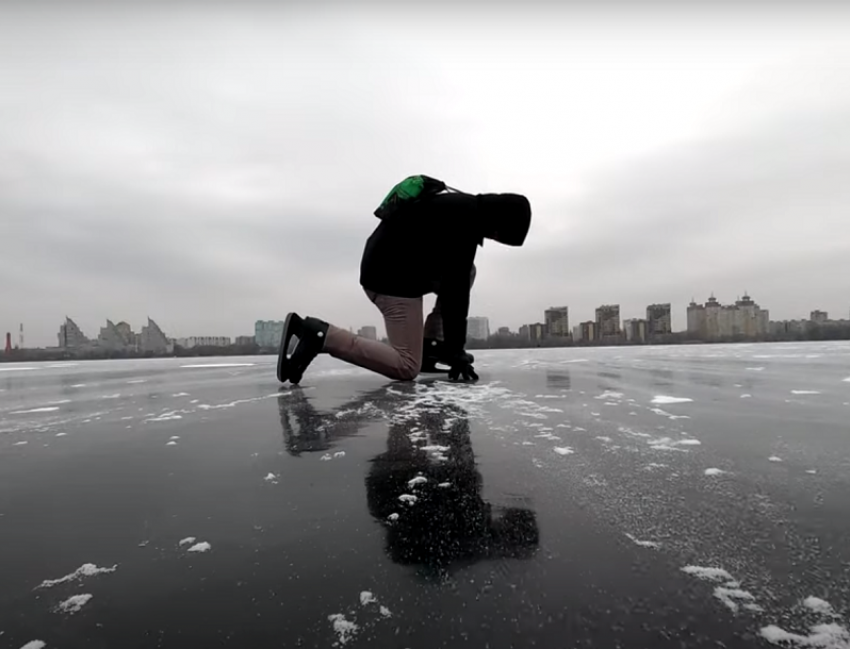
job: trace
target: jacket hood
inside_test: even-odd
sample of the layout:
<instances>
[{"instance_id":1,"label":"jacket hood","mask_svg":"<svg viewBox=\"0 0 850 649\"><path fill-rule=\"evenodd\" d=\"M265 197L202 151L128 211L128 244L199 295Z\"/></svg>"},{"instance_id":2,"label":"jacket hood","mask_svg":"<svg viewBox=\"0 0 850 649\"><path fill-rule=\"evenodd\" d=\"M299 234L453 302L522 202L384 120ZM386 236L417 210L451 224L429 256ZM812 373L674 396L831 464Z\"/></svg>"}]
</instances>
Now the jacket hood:
<instances>
[{"instance_id":1,"label":"jacket hood","mask_svg":"<svg viewBox=\"0 0 850 649\"><path fill-rule=\"evenodd\" d=\"M481 194L477 196L479 211L483 228L483 236L503 244L517 247L522 246L530 229L531 215L530 203L526 197L518 194L504 193L500 194Z\"/></svg>"}]
</instances>

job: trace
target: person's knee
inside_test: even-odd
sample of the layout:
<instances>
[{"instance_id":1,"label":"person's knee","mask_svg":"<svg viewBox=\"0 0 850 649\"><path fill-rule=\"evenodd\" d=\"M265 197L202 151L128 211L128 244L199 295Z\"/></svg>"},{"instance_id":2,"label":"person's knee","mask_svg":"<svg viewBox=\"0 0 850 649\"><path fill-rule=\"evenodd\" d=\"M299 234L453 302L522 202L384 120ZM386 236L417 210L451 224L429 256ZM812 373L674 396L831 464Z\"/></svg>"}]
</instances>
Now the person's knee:
<instances>
[{"instance_id":1,"label":"person's knee","mask_svg":"<svg viewBox=\"0 0 850 649\"><path fill-rule=\"evenodd\" d=\"M419 374L421 370L421 359L410 358L408 359L404 359L397 369L397 380L410 381L415 379Z\"/></svg>"}]
</instances>

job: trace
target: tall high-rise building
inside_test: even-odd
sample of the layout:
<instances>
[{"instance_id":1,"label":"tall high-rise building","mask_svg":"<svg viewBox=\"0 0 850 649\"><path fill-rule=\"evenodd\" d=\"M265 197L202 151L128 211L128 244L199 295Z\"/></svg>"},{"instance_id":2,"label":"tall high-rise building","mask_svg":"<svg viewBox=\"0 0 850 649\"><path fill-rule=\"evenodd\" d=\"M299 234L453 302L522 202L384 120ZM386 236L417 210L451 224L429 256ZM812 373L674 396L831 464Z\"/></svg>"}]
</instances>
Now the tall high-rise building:
<instances>
[{"instance_id":1,"label":"tall high-rise building","mask_svg":"<svg viewBox=\"0 0 850 649\"><path fill-rule=\"evenodd\" d=\"M568 306L561 307L551 307L544 312L544 320L548 335L552 337L567 337L570 335Z\"/></svg>"},{"instance_id":2,"label":"tall high-rise building","mask_svg":"<svg viewBox=\"0 0 850 649\"><path fill-rule=\"evenodd\" d=\"M280 346L280 342L283 335L284 321L267 321L257 320L255 323L255 339L256 343L260 348L267 349L276 349Z\"/></svg>"},{"instance_id":3,"label":"tall high-rise building","mask_svg":"<svg viewBox=\"0 0 850 649\"><path fill-rule=\"evenodd\" d=\"M497 334L501 336L510 336L511 332L509 327L503 326L504 327L499 327L497 331Z\"/></svg>"},{"instance_id":4,"label":"tall high-rise building","mask_svg":"<svg viewBox=\"0 0 850 649\"><path fill-rule=\"evenodd\" d=\"M66 316L66 321L60 328L58 335L58 346L62 348L71 349L80 348L90 344L90 340L85 335L79 327L73 320Z\"/></svg>"},{"instance_id":5,"label":"tall high-rise building","mask_svg":"<svg viewBox=\"0 0 850 649\"><path fill-rule=\"evenodd\" d=\"M580 324L580 340L591 342L598 340L598 329L596 321L586 321L581 323Z\"/></svg>"},{"instance_id":6,"label":"tall high-rise building","mask_svg":"<svg viewBox=\"0 0 850 649\"><path fill-rule=\"evenodd\" d=\"M620 320L620 309L619 305L602 305L596 309L596 320L597 330L596 334L598 340L605 340L614 337L618 337L621 335Z\"/></svg>"},{"instance_id":7,"label":"tall high-rise building","mask_svg":"<svg viewBox=\"0 0 850 649\"><path fill-rule=\"evenodd\" d=\"M630 342L646 342L648 338L648 321L644 319L628 319L623 321L623 328L626 340Z\"/></svg>"},{"instance_id":8,"label":"tall high-rise building","mask_svg":"<svg viewBox=\"0 0 850 649\"><path fill-rule=\"evenodd\" d=\"M672 334L671 303L663 303L661 304L652 304L647 306L646 311L646 333L649 339L650 337Z\"/></svg>"},{"instance_id":9,"label":"tall high-rise building","mask_svg":"<svg viewBox=\"0 0 850 649\"><path fill-rule=\"evenodd\" d=\"M530 340L531 337L530 332L530 326L527 324L521 325L518 331L518 336L522 339L526 340Z\"/></svg>"},{"instance_id":10,"label":"tall high-rise building","mask_svg":"<svg viewBox=\"0 0 850 649\"><path fill-rule=\"evenodd\" d=\"M139 348L141 352L164 353L170 353L173 349L173 344L166 336L157 323L149 317L146 325L142 327L139 340Z\"/></svg>"},{"instance_id":11,"label":"tall high-rise building","mask_svg":"<svg viewBox=\"0 0 850 649\"><path fill-rule=\"evenodd\" d=\"M713 340L725 338L754 338L765 335L769 332L769 311L762 308L752 300L750 296L746 294L732 305L723 305L712 295L704 305L699 305L692 301L688 308L688 331L707 340Z\"/></svg>"},{"instance_id":12,"label":"tall high-rise building","mask_svg":"<svg viewBox=\"0 0 850 649\"><path fill-rule=\"evenodd\" d=\"M377 340L377 328L374 326L364 326L359 329L357 335L370 340Z\"/></svg>"},{"instance_id":13,"label":"tall high-rise building","mask_svg":"<svg viewBox=\"0 0 850 649\"><path fill-rule=\"evenodd\" d=\"M120 323L125 326L120 328L107 318L106 326L101 328L97 341L98 345L105 348L115 350L127 350L135 347L135 338L130 330L127 336L128 327L127 323Z\"/></svg>"},{"instance_id":14,"label":"tall high-rise building","mask_svg":"<svg viewBox=\"0 0 850 649\"><path fill-rule=\"evenodd\" d=\"M489 323L489 319L486 317L467 317L467 337L478 340L486 340L490 337Z\"/></svg>"}]
</instances>

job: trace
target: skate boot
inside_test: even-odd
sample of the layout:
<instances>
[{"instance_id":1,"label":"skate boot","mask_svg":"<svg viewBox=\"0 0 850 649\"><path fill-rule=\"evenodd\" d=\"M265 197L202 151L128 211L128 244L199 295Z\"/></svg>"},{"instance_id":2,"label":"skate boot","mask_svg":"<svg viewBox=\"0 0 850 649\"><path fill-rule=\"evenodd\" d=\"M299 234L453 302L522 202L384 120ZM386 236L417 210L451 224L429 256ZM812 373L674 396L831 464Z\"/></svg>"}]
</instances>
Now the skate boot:
<instances>
[{"instance_id":1,"label":"skate boot","mask_svg":"<svg viewBox=\"0 0 850 649\"><path fill-rule=\"evenodd\" d=\"M302 318L295 313L289 313L285 321L279 350L277 368L277 378L282 383L288 381L295 385L299 384L305 371L319 353L323 352L329 324L314 317Z\"/></svg>"}]
</instances>

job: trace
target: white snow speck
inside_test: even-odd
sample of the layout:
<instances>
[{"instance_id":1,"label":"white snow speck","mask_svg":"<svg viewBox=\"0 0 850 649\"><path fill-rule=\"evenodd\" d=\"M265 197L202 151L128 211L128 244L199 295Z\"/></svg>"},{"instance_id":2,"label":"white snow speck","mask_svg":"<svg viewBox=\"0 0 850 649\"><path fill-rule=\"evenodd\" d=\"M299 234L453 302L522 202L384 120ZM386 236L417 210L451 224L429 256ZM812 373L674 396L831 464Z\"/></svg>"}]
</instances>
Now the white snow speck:
<instances>
[{"instance_id":1,"label":"white snow speck","mask_svg":"<svg viewBox=\"0 0 850 649\"><path fill-rule=\"evenodd\" d=\"M820 392L819 391L807 390L792 390L791 393L795 395L813 395L820 394Z\"/></svg>"},{"instance_id":2,"label":"white snow speck","mask_svg":"<svg viewBox=\"0 0 850 649\"><path fill-rule=\"evenodd\" d=\"M449 451L449 447L445 446L435 445L426 446L420 447L420 450L430 453L443 453Z\"/></svg>"},{"instance_id":3,"label":"white snow speck","mask_svg":"<svg viewBox=\"0 0 850 649\"><path fill-rule=\"evenodd\" d=\"M39 369L35 367L0 367L0 372L13 371L33 371Z\"/></svg>"},{"instance_id":4,"label":"white snow speck","mask_svg":"<svg viewBox=\"0 0 850 649\"><path fill-rule=\"evenodd\" d=\"M409 494L404 494L398 497L398 499L403 502L406 502L412 505L413 504L418 500L417 496Z\"/></svg>"},{"instance_id":5,"label":"white snow speck","mask_svg":"<svg viewBox=\"0 0 850 649\"><path fill-rule=\"evenodd\" d=\"M70 597L57 605L56 611L69 614L74 614L80 611L84 605L90 601L94 597L90 594L78 594Z\"/></svg>"},{"instance_id":6,"label":"white snow speck","mask_svg":"<svg viewBox=\"0 0 850 649\"><path fill-rule=\"evenodd\" d=\"M726 472L718 468L709 468L704 471L705 476L716 476L724 474Z\"/></svg>"},{"instance_id":7,"label":"white snow speck","mask_svg":"<svg viewBox=\"0 0 850 649\"><path fill-rule=\"evenodd\" d=\"M738 588L716 587L714 591L714 596L721 600L728 608L734 612L737 612L740 604L734 600L744 600L752 603L755 599L753 595L747 591L742 590Z\"/></svg>"},{"instance_id":8,"label":"white snow speck","mask_svg":"<svg viewBox=\"0 0 850 649\"><path fill-rule=\"evenodd\" d=\"M554 447L553 450L556 453L563 456L573 454L574 450L570 447Z\"/></svg>"},{"instance_id":9,"label":"white snow speck","mask_svg":"<svg viewBox=\"0 0 850 649\"><path fill-rule=\"evenodd\" d=\"M211 548L211 544L207 542L201 542L194 545L187 550L190 552L208 552Z\"/></svg>"},{"instance_id":10,"label":"white snow speck","mask_svg":"<svg viewBox=\"0 0 850 649\"><path fill-rule=\"evenodd\" d=\"M335 452L333 456L334 458L338 458L345 457L345 451L337 451L339 452Z\"/></svg>"},{"instance_id":11,"label":"white snow speck","mask_svg":"<svg viewBox=\"0 0 850 649\"><path fill-rule=\"evenodd\" d=\"M131 380L127 381L127 384L136 384L147 383L146 379L133 379L135 380Z\"/></svg>"},{"instance_id":12,"label":"white snow speck","mask_svg":"<svg viewBox=\"0 0 850 649\"><path fill-rule=\"evenodd\" d=\"M13 446L20 446L27 445L28 443L28 441L20 441L15 443L14 442Z\"/></svg>"},{"instance_id":13,"label":"white snow speck","mask_svg":"<svg viewBox=\"0 0 850 649\"><path fill-rule=\"evenodd\" d=\"M188 537L181 540L178 545L181 546L191 544L195 542L196 541L196 537Z\"/></svg>"},{"instance_id":14,"label":"white snow speck","mask_svg":"<svg viewBox=\"0 0 850 649\"><path fill-rule=\"evenodd\" d=\"M609 443L613 440L609 437L605 436L597 436L596 439L608 443Z\"/></svg>"},{"instance_id":15,"label":"white snow speck","mask_svg":"<svg viewBox=\"0 0 850 649\"><path fill-rule=\"evenodd\" d=\"M334 631L338 637L338 644L346 644L357 631L359 627L354 623L346 620L343 614L334 614L328 616L328 620L332 622Z\"/></svg>"},{"instance_id":16,"label":"white snow speck","mask_svg":"<svg viewBox=\"0 0 850 649\"><path fill-rule=\"evenodd\" d=\"M189 393L184 392L180 392L178 393L172 394L172 397L179 397L190 396Z\"/></svg>"},{"instance_id":17,"label":"white snow speck","mask_svg":"<svg viewBox=\"0 0 850 649\"><path fill-rule=\"evenodd\" d=\"M814 469L809 469L811 470L806 470L806 473L809 474L815 474L818 472Z\"/></svg>"},{"instance_id":18,"label":"white snow speck","mask_svg":"<svg viewBox=\"0 0 850 649\"><path fill-rule=\"evenodd\" d=\"M656 395L651 401L651 403L660 405L671 404L683 403L688 402L692 402L694 399L680 397L676 397L661 395Z\"/></svg>"},{"instance_id":19,"label":"white snow speck","mask_svg":"<svg viewBox=\"0 0 850 649\"><path fill-rule=\"evenodd\" d=\"M840 625L832 623L817 625L810 628L811 633L807 636L788 632L777 626L771 625L764 627L760 630L761 637L774 644L781 644L785 643L795 645L799 647L814 647L826 649L846 649L850 644L850 634L846 628Z\"/></svg>"},{"instance_id":20,"label":"white snow speck","mask_svg":"<svg viewBox=\"0 0 850 649\"><path fill-rule=\"evenodd\" d=\"M365 606L371 603L378 603L372 592L368 591L362 591L360 594L360 601L362 606Z\"/></svg>"},{"instance_id":21,"label":"white snow speck","mask_svg":"<svg viewBox=\"0 0 850 649\"><path fill-rule=\"evenodd\" d=\"M451 486L451 483L449 482L442 482L444 483L439 483L438 486L440 488L447 488Z\"/></svg>"},{"instance_id":22,"label":"white snow speck","mask_svg":"<svg viewBox=\"0 0 850 649\"><path fill-rule=\"evenodd\" d=\"M34 640L28 642L20 648L23 649L43 649L47 646L45 642L40 640Z\"/></svg>"},{"instance_id":23,"label":"white snow speck","mask_svg":"<svg viewBox=\"0 0 850 649\"><path fill-rule=\"evenodd\" d=\"M326 453L327 454L322 455L320 459L322 461L329 461L333 459L331 455Z\"/></svg>"},{"instance_id":24,"label":"white snow speck","mask_svg":"<svg viewBox=\"0 0 850 649\"><path fill-rule=\"evenodd\" d=\"M641 547L650 548L656 549L660 547L660 544L656 542L640 540L628 533L624 535L632 541L632 542Z\"/></svg>"},{"instance_id":25,"label":"white snow speck","mask_svg":"<svg viewBox=\"0 0 850 649\"><path fill-rule=\"evenodd\" d=\"M739 396L741 397L739 398L743 399L752 398L752 395L750 394L743 394Z\"/></svg>"},{"instance_id":26,"label":"white snow speck","mask_svg":"<svg viewBox=\"0 0 850 649\"><path fill-rule=\"evenodd\" d=\"M732 576L725 570L721 568L705 567L690 565L680 569L686 573L701 579L713 581L733 581Z\"/></svg>"},{"instance_id":27,"label":"white snow speck","mask_svg":"<svg viewBox=\"0 0 850 649\"><path fill-rule=\"evenodd\" d=\"M384 617L391 617L392 615L391 611L385 606L380 606L380 610L379 608L380 614Z\"/></svg>"},{"instance_id":28,"label":"white snow speck","mask_svg":"<svg viewBox=\"0 0 850 649\"><path fill-rule=\"evenodd\" d=\"M762 367L746 367L748 368L744 368L748 371L762 371L766 368Z\"/></svg>"},{"instance_id":29,"label":"white snow speck","mask_svg":"<svg viewBox=\"0 0 850 649\"><path fill-rule=\"evenodd\" d=\"M278 477L273 473L269 472L265 477L264 480L270 482L276 482Z\"/></svg>"},{"instance_id":30,"label":"white snow speck","mask_svg":"<svg viewBox=\"0 0 850 649\"><path fill-rule=\"evenodd\" d=\"M43 407L11 412L12 415L37 413L52 412L59 410L59 407L55 406L51 406L49 407Z\"/></svg>"},{"instance_id":31,"label":"white snow speck","mask_svg":"<svg viewBox=\"0 0 850 649\"><path fill-rule=\"evenodd\" d=\"M423 476L418 476L408 481L408 485L411 489L417 485L426 483L429 481Z\"/></svg>"},{"instance_id":32,"label":"white snow speck","mask_svg":"<svg viewBox=\"0 0 850 649\"><path fill-rule=\"evenodd\" d=\"M37 588L49 588L59 584L80 579L80 578L94 576L101 574L114 572L117 568L117 564L110 568L100 568L90 562L81 566L73 572L58 579L48 580L43 581Z\"/></svg>"},{"instance_id":33,"label":"white snow speck","mask_svg":"<svg viewBox=\"0 0 850 649\"><path fill-rule=\"evenodd\" d=\"M815 612L824 615L833 615L834 611L830 603L817 597L811 596L803 600L803 605Z\"/></svg>"},{"instance_id":34,"label":"white snow speck","mask_svg":"<svg viewBox=\"0 0 850 649\"><path fill-rule=\"evenodd\" d=\"M67 436L67 433L61 432L56 434L56 437L62 437Z\"/></svg>"},{"instance_id":35,"label":"white snow speck","mask_svg":"<svg viewBox=\"0 0 850 649\"><path fill-rule=\"evenodd\" d=\"M175 441L171 440L173 441L169 441L165 444L168 446L175 446L177 445L176 441Z\"/></svg>"},{"instance_id":36,"label":"white snow speck","mask_svg":"<svg viewBox=\"0 0 850 649\"><path fill-rule=\"evenodd\" d=\"M767 459L771 462L781 462L783 461L780 457L776 456L771 456Z\"/></svg>"},{"instance_id":37,"label":"white snow speck","mask_svg":"<svg viewBox=\"0 0 850 649\"><path fill-rule=\"evenodd\" d=\"M388 516L388 520L393 521L395 521L399 519L399 514L397 513L393 513Z\"/></svg>"},{"instance_id":38,"label":"white snow speck","mask_svg":"<svg viewBox=\"0 0 850 649\"><path fill-rule=\"evenodd\" d=\"M182 415L177 414L174 412L167 412L169 413L164 413L156 417L147 419L144 421L149 422L158 422L165 421L178 420L182 419Z\"/></svg>"}]
</instances>

